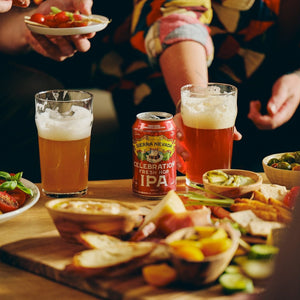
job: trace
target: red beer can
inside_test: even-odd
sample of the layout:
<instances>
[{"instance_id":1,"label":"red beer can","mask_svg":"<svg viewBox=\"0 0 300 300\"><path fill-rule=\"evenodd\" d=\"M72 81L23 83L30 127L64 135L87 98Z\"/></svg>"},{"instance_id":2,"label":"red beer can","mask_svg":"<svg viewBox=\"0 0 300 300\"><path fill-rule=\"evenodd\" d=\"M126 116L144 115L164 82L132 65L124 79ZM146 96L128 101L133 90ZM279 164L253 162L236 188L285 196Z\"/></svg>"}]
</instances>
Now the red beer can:
<instances>
[{"instance_id":1,"label":"red beer can","mask_svg":"<svg viewBox=\"0 0 300 300\"><path fill-rule=\"evenodd\" d=\"M171 190L176 190L176 129L172 114L161 112L145 112L137 115L136 120L132 128L133 150L133 179L132 184L133 192L146 199L156 199L161 198Z\"/></svg>"}]
</instances>

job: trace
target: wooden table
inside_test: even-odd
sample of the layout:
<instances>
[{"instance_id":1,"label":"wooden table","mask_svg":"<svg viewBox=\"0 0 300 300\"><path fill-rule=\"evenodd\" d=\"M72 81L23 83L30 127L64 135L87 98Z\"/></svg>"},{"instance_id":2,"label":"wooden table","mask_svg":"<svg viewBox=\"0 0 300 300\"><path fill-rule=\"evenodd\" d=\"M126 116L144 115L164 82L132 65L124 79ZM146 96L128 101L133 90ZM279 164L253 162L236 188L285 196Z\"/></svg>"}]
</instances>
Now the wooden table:
<instances>
[{"instance_id":1,"label":"wooden table","mask_svg":"<svg viewBox=\"0 0 300 300\"><path fill-rule=\"evenodd\" d=\"M87 300L92 299L96 299L97 295L95 296L86 292L88 290L93 290L93 282L89 282L89 288L74 284L77 287L84 290L81 291L65 285L27 271L23 270L19 267L15 267L0 261L0 300L27 299L41 299L45 300L50 299L83 299ZM0 248L12 245L16 242L26 242L30 247L30 243L34 243L34 238L45 237L43 241L46 242L49 238L49 247L56 247L50 241L55 240L59 242L61 240L51 219L44 205L49 198L41 194L40 199L36 205L20 215L4 223L0 224ZM124 278L109 280L103 280L103 284L102 288L107 290L103 295L108 299L145 299L150 300L163 299L216 299L220 300L224 298L221 291L220 286L213 286L204 290L188 291L181 289L156 289L145 284L141 276L136 276L133 278ZM90 181L87 197L92 198L115 199L122 201L126 201L138 203L147 203L147 201L133 195L131 187L131 179L126 180ZM178 190L185 190L184 178L178 178Z\"/></svg>"}]
</instances>

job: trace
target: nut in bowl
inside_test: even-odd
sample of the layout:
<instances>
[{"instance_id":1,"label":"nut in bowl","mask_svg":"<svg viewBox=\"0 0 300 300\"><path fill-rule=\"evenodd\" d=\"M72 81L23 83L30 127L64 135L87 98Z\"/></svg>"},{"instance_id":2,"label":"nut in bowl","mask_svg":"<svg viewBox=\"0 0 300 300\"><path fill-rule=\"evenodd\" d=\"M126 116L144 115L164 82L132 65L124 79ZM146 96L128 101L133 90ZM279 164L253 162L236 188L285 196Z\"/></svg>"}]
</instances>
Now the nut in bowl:
<instances>
[{"instance_id":1,"label":"nut in bowl","mask_svg":"<svg viewBox=\"0 0 300 300\"><path fill-rule=\"evenodd\" d=\"M191 227L183 228L170 234L166 239L166 243L169 245L172 263L178 274L179 280L185 284L192 286L200 286L214 282L224 271L231 261L238 247L240 235L240 232L232 227L229 223L223 223L219 225L199 227Z\"/></svg>"},{"instance_id":2,"label":"nut in bowl","mask_svg":"<svg viewBox=\"0 0 300 300\"><path fill-rule=\"evenodd\" d=\"M288 190L295 186L300 186L300 170L299 165L297 168L297 164L300 164L300 151L295 152L290 152L273 154L266 157L262 160L263 169L268 179L271 183L285 186ZM292 163L293 157L294 156L295 161Z\"/></svg>"},{"instance_id":3,"label":"nut in bowl","mask_svg":"<svg viewBox=\"0 0 300 300\"><path fill-rule=\"evenodd\" d=\"M262 183L262 179L261 175L251 171L246 170L232 169L222 169L218 170L212 170L207 172L203 174L203 180L204 188L207 190L220 195L232 198L237 198L252 192L259 189Z\"/></svg>"},{"instance_id":4,"label":"nut in bowl","mask_svg":"<svg viewBox=\"0 0 300 300\"><path fill-rule=\"evenodd\" d=\"M73 199L61 198L63 199L50 200L45 205L54 223L62 238L68 241L74 242L78 241L76 237L80 232L88 230L115 236L122 236L132 231L132 229L136 226L140 219L140 212L138 207L132 204L118 201L86 198L71 198Z\"/></svg>"}]
</instances>

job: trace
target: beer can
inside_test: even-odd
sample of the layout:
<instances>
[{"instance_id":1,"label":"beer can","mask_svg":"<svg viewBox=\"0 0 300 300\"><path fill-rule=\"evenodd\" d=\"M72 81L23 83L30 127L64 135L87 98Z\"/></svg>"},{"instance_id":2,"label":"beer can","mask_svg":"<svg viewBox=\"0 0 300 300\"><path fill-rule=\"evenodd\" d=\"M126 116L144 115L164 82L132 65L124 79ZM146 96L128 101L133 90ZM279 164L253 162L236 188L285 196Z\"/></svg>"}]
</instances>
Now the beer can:
<instances>
[{"instance_id":1,"label":"beer can","mask_svg":"<svg viewBox=\"0 0 300 300\"><path fill-rule=\"evenodd\" d=\"M133 177L132 184L133 192L145 199L157 199L161 198L171 190L176 190L176 127L173 119L173 115L165 112L145 112L137 115L136 120L132 128L133 150Z\"/></svg>"}]
</instances>

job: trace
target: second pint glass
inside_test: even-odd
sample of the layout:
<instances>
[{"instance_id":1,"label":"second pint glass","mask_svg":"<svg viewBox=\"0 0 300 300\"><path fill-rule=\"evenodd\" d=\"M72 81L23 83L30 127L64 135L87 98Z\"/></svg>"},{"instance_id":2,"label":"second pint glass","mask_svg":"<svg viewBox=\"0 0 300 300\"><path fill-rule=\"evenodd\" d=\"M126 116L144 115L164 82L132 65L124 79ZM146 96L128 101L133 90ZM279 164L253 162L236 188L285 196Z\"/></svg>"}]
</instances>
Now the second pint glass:
<instances>
[{"instance_id":1,"label":"second pint glass","mask_svg":"<svg viewBox=\"0 0 300 300\"><path fill-rule=\"evenodd\" d=\"M186 181L187 185L194 184L202 184L202 176L206 171L214 169L226 169L231 167L234 128L237 111L237 88L231 85L218 83L209 83L207 87L203 87L195 85L186 85L181 88L181 112L184 128L184 142L191 158L186 163Z\"/></svg>"},{"instance_id":2,"label":"second pint glass","mask_svg":"<svg viewBox=\"0 0 300 300\"><path fill-rule=\"evenodd\" d=\"M35 96L35 108L36 106L35 119L38 132L41 174L42 184L42 189L45 194L52 197L71 197L85 194L87 190L88 179L90 143L90 138L93 119L92 104L93 95L83 91L52 90L38 93Z\"/></svg>"}]
</instances>

